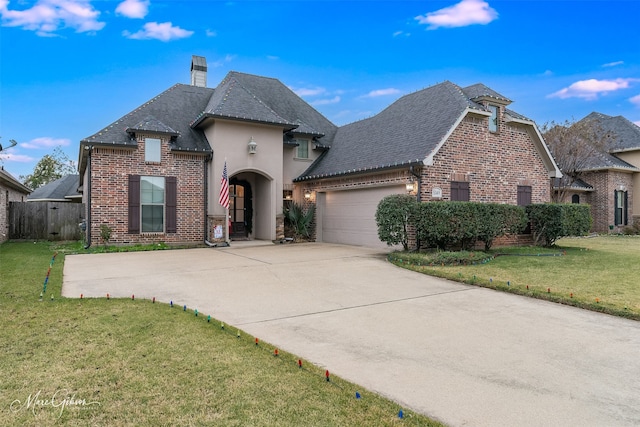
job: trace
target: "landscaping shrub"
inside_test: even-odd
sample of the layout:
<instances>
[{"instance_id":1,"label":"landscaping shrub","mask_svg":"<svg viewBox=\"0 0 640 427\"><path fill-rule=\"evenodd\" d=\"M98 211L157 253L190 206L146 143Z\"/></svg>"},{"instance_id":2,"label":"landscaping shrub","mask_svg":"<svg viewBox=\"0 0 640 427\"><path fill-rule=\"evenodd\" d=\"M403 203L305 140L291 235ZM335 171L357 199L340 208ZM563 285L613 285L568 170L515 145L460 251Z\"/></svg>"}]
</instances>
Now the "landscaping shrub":
<instances>
[{"instance_id":1,"label":"landscaping shrub","mask_svg":"<svg viewBox=\"0 0 640 427\"><path fill-rule=\"evenodd\" d=\"M439 202L437 203L422 203L418 205L414 218L416 228L417 238L427 246L442 249L453 247L470 248L475 244L478 234L478 216L477 203L461 202Z\"/></svg>"},{"instance_id":2,"label":"landscaping shrub","mask_svg":"<svg viewBox=\"0 0 640 427\"><path fill-rule=\"evenodd\" d=\"M520 206L489 203L477 203L478 219L478 240L483 241L485 245L485 251L490 250L495 238L508 234L518 234L527 226L527 217L524 208Z\"/></svg>"},{"instance_id":3,"label":"landscaping shrub","mask_svg":"<svg viewBox=\"0 0 640 427\"><path fill-rule=\"evenodd\" d=\"M579 204L534 204L526 207L526 211L532 226L532 232L535 244L549 247L553 245L559 238L567 236L578 236L586 234L590 230L592 222L589 205Z\"/></svg>"},{"instance_id":4,"label":"landscaping shrub","mask_svg":"<svg viewBox=\"0 0 640 427\"><path fill-rule=\"evenodd\" d=\"M311 205L307 211L305 212L301 204L292 203L290 207L283 209L284 219L285 217L285 225L292 228L295 240L301 238L308 239L311 235L312 228L311 227L315 211L315 205Z\"/></svg>"},{"instance_id":5,"label":"landscaping shrub","mask_svg":"<svg viewBox=\"0 0 640 427\"><path fill-rule=\"evenodd\" d=\"M389 246L393 245L402 244L404 251L408 250L408 230L410 226L412 216L417 204L417 202L414 197L405 194L389 195L382 199L378 204L375 217L378 230L378 236L381 241L386 242Z\"/></svg>"}]
</instances>

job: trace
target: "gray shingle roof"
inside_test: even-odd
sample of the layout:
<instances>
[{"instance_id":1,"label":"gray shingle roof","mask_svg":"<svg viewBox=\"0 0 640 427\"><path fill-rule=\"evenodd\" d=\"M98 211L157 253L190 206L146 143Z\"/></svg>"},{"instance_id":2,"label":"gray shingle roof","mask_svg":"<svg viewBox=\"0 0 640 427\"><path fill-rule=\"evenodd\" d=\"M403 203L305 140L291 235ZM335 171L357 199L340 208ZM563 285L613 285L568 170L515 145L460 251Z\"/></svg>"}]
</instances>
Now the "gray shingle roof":
<instances>
[{"instance_id":1,"label":"gray shingle roof","mask_svg":"<svg viewBox=\"0 0 640 427\"><path fill-rule=\"evenodd\" d=\"M640 127L630 121L622 116L610 116L596 112L592 112L580 121L594 121L605 132L611 135L612 140L610 152L640 149Z\"/></svg>"},{"instance_id":2,"label":"gray shingle roof","mask_svg":"<svg viewBox=\"0 0 640 427\"><path fill-rule=\"evenodd\" d=\"M205 117L215 117L254 121L269 124L282 125L296 133L317 136L324 136L322 140L323 144L330 144L337 127L277 79L264 77L231 71L217 87L207 106L195 120L194 127Z\"/></svg>"},{"instance_id":3,"label":"gray shingle roof","mask_svg":"<svg viewBox=\"0 0 640 427\"><path fill-rule=\"evenodd\" d=\"M491 98L500 101L503 103L511 103L512 101L490 88L481 83L479 83L463 88L462 90L467 97L472 100L477 100L481 98Z\"/></svg>"},{"instance_id":4,"label":"gray shingle roof","mask_svg":"<svg viewBox=\"0 0 640 427\"><path fill-rule=\"evenodd\" d=\"M4 184L3 185L18 191L24 194L29 194L32 190L23 184L14 177L9 172L5 170L3 166L0 166L0 184Z\"/></svg>"},{"instance_id":5,"label":"gray shingle roof","mask_svg":"<svg viewBox=\"0 0 640 427\"><path fill-rule=\"evenodd\" d=\"M77 191L80 184L79 175L72 175L74 174L64 176L43 186L36 189L27 197L27 201L45 200L50 201L64 201L73 198L81 197L81 194Z\"/></svg>"},{"instance_id":6,"label":"gray shingle roof","mask_svg":"<svg viewBox=\"0 0 640 427\"><path fill-rule=\"evenodd\" d=\"M126 129L126 132L130 133L141 132L149 132L168 135L173 136L177 136L180 134L169 126L165 125L164 123L152 116L147 116L142 120L135 125Z\"/></svg>"},{"instance_id":7,"label":"gray shingle roof","mask_svg":"<svg viewBox=\"0 0 640 427\"><path fill-rule=\"evenodd\" d=\"M633 165L626 162L618 158L614 155L605 152L597 151L585 162L583 170L589 170L612 169L610 168L619 169L628 169L634 171L639 171L639 169Z\"/></svg>"},{"instance_id":8,"label":"gray shingle roof","mask_svg":"<svg viewBox=\"0 0 640 427\"><path fill-rule=\"evenodd\" d=\"M402 97L378 114L370 118L343 126L339 128L331 148L302 175L296 181L320 178L420 163L429 156L433 154L456 123L468 108L486 112L483 106L470 100L460 87L450 82L445 82Z\"/></svg>"},{"instance_id":9,"label":"gray shingle roof","mask_svg":"<svg viewBox=\"0 0 640 427\"><path fill-rule=\"evenodd\" d=\"M155 118L161 124L160 128L165 131L169 129L177 136L171 141L171 149L178 151L203 152L210 152L211 148L201 130L191 128L190 123L206 106L214 89L181 84L176 84L170 88L104 128L98 132L82 140L81 145L98 145L137 146L136 142L127 131L141 125L149 117ZM85 150L80 149L79 171L83 174L86 163Z\"/></svg>"}]
</instances>

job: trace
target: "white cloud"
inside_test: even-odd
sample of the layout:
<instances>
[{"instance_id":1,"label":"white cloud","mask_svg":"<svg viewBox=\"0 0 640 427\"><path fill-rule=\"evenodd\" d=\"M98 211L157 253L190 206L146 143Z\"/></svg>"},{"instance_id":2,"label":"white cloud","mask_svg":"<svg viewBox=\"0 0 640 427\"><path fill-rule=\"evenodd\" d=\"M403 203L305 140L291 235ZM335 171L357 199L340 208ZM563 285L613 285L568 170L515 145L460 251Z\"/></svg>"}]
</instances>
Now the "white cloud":
<instances>
[{"instance_id":1,"label":"white cloud","mask_svg":"<svg viewBox=\"0 0 640 427\"><path fill-rule=\"evenodd\" d=\"M72 142L68 139L64 138L38 137L24 143L20 143L19 146L23 148L31 149L35 149L48 148L60 146L69 146Z\"/></svg>"},{"instance_id":2,"label":"white cloud","mask_svg":"<svg viewBox=\"0 0 640 427\"><path fill-rule=\"evenodd\" d=\"M126 0L117 5L116 13L124 16L130 18L136 18L140 19L145 17L148 12L149 4L150 4L148 0Z\"/></svg>"},{"instance_id":3,"label":"white cloud","mask_svg":"<svg viewBox=\"0 0 640 427\"><path fill-rule=\"evenodd\" d=\"M498 18L498 14L495 9L491 8L488 3L482 0L463 0L452 6L441 9L434 12L430 12L425 15L420 15L414 18L421 24L428 25L428 29L436 29L440 27L446 27L450 28L457 27L462 27L477 24L487 24Z\"/></svg>"},{"instance_id":4,"label":"white cloud","mask_svg":"<svg viewBox=\"0 0 640 427\"><path fill-rule=\"evenodd\" d=\"M0 159L4 160L5 161L9 161L19 163L28 163L33 162L37 160L37 158L31 157L26 155L16 154L9 152L2 152L4 153L0 153Z\"/></svg>"},{"instance_id":5,"label":"white cloud","mask_svg":"<svg viewBox=\"0 0 640 427\"><path fill-rule=\"evenodd\" d=\"M608 63L602 65L602 67L614 67L619 65L623 65L624 63L624 61L617 61Z\"/></svg>"},{"instance_id":6,"label":"white cloud","mask_svg":"<svg viewBox=\"0 0 640 427\"><path fill-rule=\"evenodd\" d=\"M281 59L277 56L271 55L267 55L267 59L273 61Z\"/></svg>"},{"instance_id":7,"label":"white cloud","mask_svg":"<svg viewBox=\"0 0 640 427\"><path fill-rule=\"evenodd\" d=\"M213 30L207 29L206 32L206 36L209 37L215 37L217 36L217 32Z\"/></svg>"},{"instance_id":8,"label":"white cloud","mask_svg":"<svg viewBox=\"0 0 640 427\"><path fill-rule=\"evenodd\" d=\"M630 102L640 107L640 94L629 99Z\"/></svg>"},{"instance_id":9,"label":"white cloud","mask_svg":"<svg viewBox=\"0 0 640 427\"><path fill-rule=\"evenodd\" d=\"M552 76L554 74L553 71L547 69L547 70L543 71L545 72L541 74L544 76Z\"/></svg>"},{"instance_id":10,"label":"white cloud","mask_svg":"<svg viewBox=\"0 0 640 427\"><path fill-rule=\"evenodd\" d=\"M371 98L383 96L394 95L400 93L400 90L393 88L385 88L387 89L382 89L374 90L370 92L366 95L363 97L367 97Z\"/></svg>"},{"instance_id":11,"label":"white cloud","mask_svg":"<svg viewBox=\"0 0 640 427\"><path fill-rule=\"evenodd\" d=\"M341 101L341 97L339 96L335 96L335 97L328 99L322 99L314 101L311 102L311 105L326 105L339 103Z\"/></svg>"},{"instance_id":12,"label":"white cloud","mask_svg":"<svg viewBox=\"0 0 640 427\"><path fill-rule=\"evenodd\" d=\"M8 10L8 0L0 0L0 13L5 26L18 27L35 32L40 36L52 36L55 31L64 28L74 28L78 33L87 32L93 32L101 30L106 24L97 20L101 12L94 9L88 0L39 0L30 8L22 10Z\"/></svg>"},{"instance_id":13,"label":"white cloud","mask_svg":"<svg viewBox=\"0 0 640 427\"><path fill-rule=\"evenodd\" d=\"M225 57L217 61L210 63L209 66L213 68L221 67L225 65L227 63L232 61L237 56L228 54Z\"/></svg>"},{"instance_id":14,"label":"white cloud","mask_svg":"<svg viewBox=\"0 0 640 427\"><path fill-rule=\"evenodd\" d=\"M171 22L160 23L154 22L149 22L144 25L142 30L132 34L127 31L122 32L124 36L131 39L137 39L141 40L146 39L155 39L163 41L167 41L190 37L195 32L176 27L174 27Z\"/></svg>"},{"instance_id":15,"label":"white cloud","mask_svg":"<svg viewBox=\"0 0 640 427\"><path fill-rule=\"evenodd\" d=\"M629 88L631 82L637 81L637 79L624 78L619 78L614 80L603 80L591 79L579 81L574 83L569 86L547 96L550 97L557 97L563 99L573 97L582 98L588 100L592 100L597 99L598 95L603 95L613 91Z\"/></svg>"},{"instance_id":16,"label":"white cloud","mask_svg":"<svg viewBox=\"0 0 640 427\"><path fill-rule=\"evenodd\" d=\"M640 120L636 121L633 123L636 124L638 126L640 126Z\"/></svg>"},{"instance_id":17,"label":"white cloud","mask_svg":"<svg viewBox=\"0 0 640 427\"><path fill-rule=\"evenodd\" d=\"M310 96L315 96L326 93L325 89L320 87L312 88L298 88L290 87L291 90L299 96L301 97Z\"/></svg>"},{"instance_id":18,"label":"white cloud","mask_svg":"<svg viewBox=\"0 0 640 427\"><path fill-rule=\"evenodd\" d=\"M400 30L393 33L393 37L397 37L402 36L408 37L412 34L407 32L405 32Z\"/></svg>"}]
</instances>

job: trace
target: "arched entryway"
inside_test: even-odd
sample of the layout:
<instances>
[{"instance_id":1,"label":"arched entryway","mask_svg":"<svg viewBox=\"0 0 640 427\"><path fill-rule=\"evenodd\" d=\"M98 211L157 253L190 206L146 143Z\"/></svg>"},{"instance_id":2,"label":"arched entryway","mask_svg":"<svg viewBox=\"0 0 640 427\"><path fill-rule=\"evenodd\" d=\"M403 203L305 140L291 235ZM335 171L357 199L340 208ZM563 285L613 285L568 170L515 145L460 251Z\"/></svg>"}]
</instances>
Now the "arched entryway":
<instances>
[{"instance_id":1,"label":"arched entryway","mask_svg":"<svg viewBox=\"0 0 640 427\"><path fill-rule=\"evenodd\" d=\"M230 230L229 234L231 240L247 240L253 231L253 201L251 184L246 180L235 178L231 178L229 182L230 203L229 208Z\"/></svg>"}]
</instances>

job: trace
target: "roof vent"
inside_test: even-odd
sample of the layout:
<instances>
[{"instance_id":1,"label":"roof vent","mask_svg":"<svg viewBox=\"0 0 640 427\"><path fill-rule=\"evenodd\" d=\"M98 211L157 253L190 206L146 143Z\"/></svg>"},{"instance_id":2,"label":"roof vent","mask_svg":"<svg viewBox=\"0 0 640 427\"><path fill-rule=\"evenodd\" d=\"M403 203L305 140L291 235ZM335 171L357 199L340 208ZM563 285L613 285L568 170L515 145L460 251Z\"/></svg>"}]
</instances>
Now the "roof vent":
<instances>
[{"instance_id":1,"label":"roof vent","mask_svg":"<svg viewBox=\"0 0 640 427\"><path fill-rule=\"evenodd\" d=\"M205 57L193 55L192 57L191 70L191 86L206 87L207 81L206 82L207 74L207 66Z\"/></svg>"}]
</instances>

